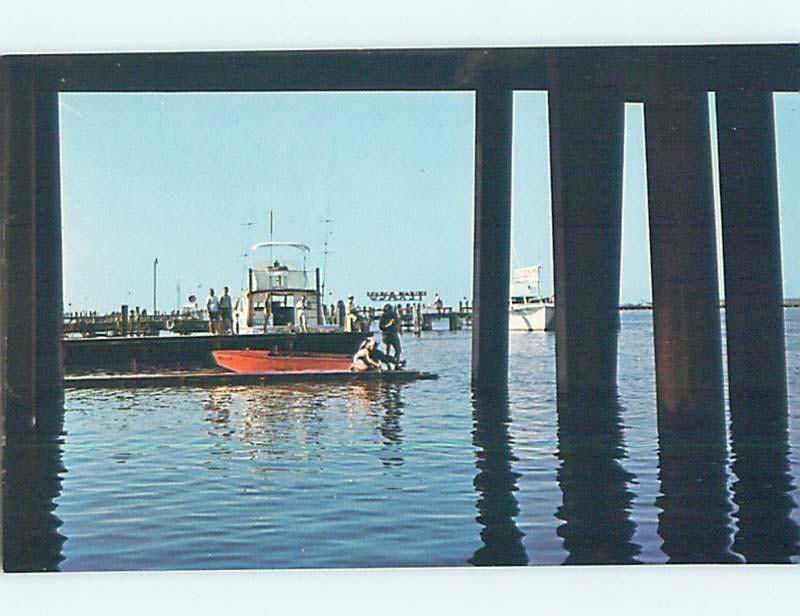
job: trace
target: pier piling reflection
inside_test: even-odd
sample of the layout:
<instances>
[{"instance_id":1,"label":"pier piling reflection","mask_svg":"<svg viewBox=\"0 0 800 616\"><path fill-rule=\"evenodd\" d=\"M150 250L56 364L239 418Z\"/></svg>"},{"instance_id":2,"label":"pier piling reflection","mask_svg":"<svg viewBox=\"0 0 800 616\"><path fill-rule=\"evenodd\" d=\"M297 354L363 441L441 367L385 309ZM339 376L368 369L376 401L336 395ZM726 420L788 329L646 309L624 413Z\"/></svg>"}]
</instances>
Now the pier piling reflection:
<instances>
[{"instance_id":1,"label":"pier piling reflection","mask_svg":"<svg viewBox=\"0 0 800 616\"><path fill-rule=\"evenodd\" d=\"M620 462L625 456L621 419L622 409L616 396L601 398L558 397L558 457L562 462L557 474L558 482L563 494L563 502L554 515L565 522L558 530L558 535L564 539L564 548L570 553L563 564L626 564L638 562L635 557L642 551L639 545L631 541L636 526L630 518L630 510L635 494L628 488L635 480L635 476L624 469Z\"/></svg>"},{"instance_id":2,"label":"pier piling reflection","mask_svg":"<svg viewBox=\"0 0 800 616\"><path fill-rule=\"evenodd\" d=\"M520 475L512 470L512 464L516 459L513 453L511 436L509 432L511 421L508 395L506 391L498 391L473 388L473 444L478 449L476 463L478 472L474 480L474 486L479 495L476 506L479 513L477 520L483 527L480 534L484 545L475 552L469 562L474 565L528 565L528 557L522 541L524 534L516 525L514 519L519 513L519 506L514 493L517 489L517 481Z\"/></svg>"},{"instance_id":3,"label":"pier piling reflection","mask_svg":"<svg viewBox=\"0 0 800 616\"><path fill-rule=\"evenodd\" d=\"M668 563L712 564L717 563L740 563L743 559L732 551L732 517L733 505L728 491L727 452L724 425L719 429L668 431L661 424L659 436L659 477L661 494L656 500L656 505L662 510L658 517L658 534L663 539L662 550L668 557Z\"/></svg>"},{"instance_id":4,"label":"pier piling reflection","mask_svg":"<svg viewBox=\"0 0 800 616\"><path fill-rule=\"evenodd\" d=\"M745 400L740 395L732 403L731 441L733 457L732 469L736 477L733 487L733 499L739 510L735 514L738 528L733 545L734 550L743 556L748 563L789 563L792 556L800 555L800 529L790 516L797 505L790 494L795 489L790 471L786 397L782 395L774 399L765 398Z\"/></svg>"},{"instance_id":5,"label":"pier piling reflection","mask_svg":"<svg viewBox=\"0 0 800 616\"><path fill-rule=\"evenodd\" d=\"M58 530L62 523L55 513L55 500L61 493L61 474L66 472L62 460L63 433L55 430L55 423L49 423L49 430L8 439L4 450L3 503L3 569L7 572L46 572L59 570L59 563L63 560L62 547L66 539ZM63 407L47 413L50 418L63 417Z\"/></svg>"}]
</instances>

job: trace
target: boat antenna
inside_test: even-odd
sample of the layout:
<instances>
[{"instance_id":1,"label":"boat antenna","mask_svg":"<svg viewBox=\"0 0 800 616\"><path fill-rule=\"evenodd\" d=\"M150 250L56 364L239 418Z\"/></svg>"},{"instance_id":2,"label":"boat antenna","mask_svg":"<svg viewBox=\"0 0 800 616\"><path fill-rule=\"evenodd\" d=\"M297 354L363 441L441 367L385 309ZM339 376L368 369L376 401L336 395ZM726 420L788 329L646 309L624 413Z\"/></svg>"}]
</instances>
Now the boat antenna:
<instances>
[{"instance_id":1,"label":"boat antenna","mask_svg":"<svg viewBox=\"0 0 800 616\"><path fill-rule=\"evenodd\" d=\"M325 300L325 294L327 274L327 267L328 255L332 252L329 250L330 228L330 224L334 220L330 218L331 202L331 198L332 192L330 184L332 181L336 155L336 139L333 135L331 145L331 153L329 179L329 185L326 218L322 221L325 225L325 236L323 248L323 267L321 289L320 289L323 303Z\"/></svg>"},{"instance_id":2,"label":"boat antenna","mask_svg":"<svg viewBox=\"0 0 800 616\"><path fill-rule=\"evenodd\" d=\"M321 222L325 223L325 235L323 253L323 271L321 287L321 294L324 302L327 270L327 263L329 251L330 225L333 220L328 212L328 216Z\"/></svg>"},{"instance_id":3,"label":"boat antenna","mask_svg":"<svg viewBox=\"0 0 800 616\"><path fill-rule=\"evenodd\" d=\"M273 240L273 210L270 210L269 225L270 238L270 242L274 241ZM270 263L274 262L273 261L273 247L274 246L270 245Z\"/></svg>"},{"instance_id":4,"label":"boat antenna","mask_svg":"<svg viewBox=\"0 0 800 616\"><path fill-rule=\"evenodd\" d=\"M247 275L246 276L247 268L247 259L249 255L249 252L239 253L239 255L242 259L242 266L241 273L240 277L242 282L242 289L247 289L247 279L246 281Z\"/></svg>"}]
</instances>

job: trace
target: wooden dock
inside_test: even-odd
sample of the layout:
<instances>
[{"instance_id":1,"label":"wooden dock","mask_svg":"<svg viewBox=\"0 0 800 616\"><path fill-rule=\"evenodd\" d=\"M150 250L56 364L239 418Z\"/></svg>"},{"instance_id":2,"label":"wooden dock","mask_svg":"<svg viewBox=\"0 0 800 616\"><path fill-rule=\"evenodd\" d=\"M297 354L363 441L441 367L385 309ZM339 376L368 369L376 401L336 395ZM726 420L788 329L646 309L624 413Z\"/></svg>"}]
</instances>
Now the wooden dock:
<instances>
[{"instance_id":1,"label":"wooden dock","mask_svg":"<svg viewBox=\"0 0 800 616\"><path fill-rule=\"evenodd\" d=\"M146 366L161 366L180 369L195 368L212 368L215 364L211 355L211 350L269 350L353 354L368 333L329 332L309 333L274 333L224 336L201 335L183 336L165 336L70 338L64 340L64 360L67 371L98 369L110 369L135 371Z\"/></svg>"},{"instance_id":2,"label":"wooden dock","mask_svg":"<svg viewBox=\"0 0 800 616\"><path fill-rule=\"evenodd\" d=\"M203 370L199 371L177 371L157 373L134 373L70 376L64 378L64 389L117 388L193 387L201 387L225 385L267 385L275 383L316 382L353 383L368 381L408 382L412 381L437 379L438 375L427 372L403 370L356 372L290 372L266 375L237 373L218 370Z\"/></svg>"}]
</instances>

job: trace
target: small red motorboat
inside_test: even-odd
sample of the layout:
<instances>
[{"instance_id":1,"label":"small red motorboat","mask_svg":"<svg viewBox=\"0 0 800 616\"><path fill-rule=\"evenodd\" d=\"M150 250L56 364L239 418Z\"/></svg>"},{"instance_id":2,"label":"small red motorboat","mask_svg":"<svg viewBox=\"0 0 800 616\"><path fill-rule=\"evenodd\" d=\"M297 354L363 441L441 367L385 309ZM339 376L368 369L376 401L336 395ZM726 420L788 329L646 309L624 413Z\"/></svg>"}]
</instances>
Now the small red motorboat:
<instances>
[{"instance_id":1,"label":"small red motorboat","mask_svg":"<svg viewBox=\"0 0 800 616\"><path fill-rule=\"evenodd\" d=\"M352 364L352 359L350 355L317 353L283 352L256 350L214 350L212 354L217 364L222 367L240 374L265 374L349 372Z\"/></svg>"}]
</instances>

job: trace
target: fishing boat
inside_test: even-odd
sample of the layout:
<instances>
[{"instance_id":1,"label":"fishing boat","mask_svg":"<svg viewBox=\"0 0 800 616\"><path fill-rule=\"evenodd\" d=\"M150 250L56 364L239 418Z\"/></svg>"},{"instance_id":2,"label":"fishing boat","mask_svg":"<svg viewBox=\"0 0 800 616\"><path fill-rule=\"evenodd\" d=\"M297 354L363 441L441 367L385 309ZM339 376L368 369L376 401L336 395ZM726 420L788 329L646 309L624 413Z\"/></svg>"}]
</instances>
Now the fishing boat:
<instances>
[{"instance_id":1,"label":"fishing boat","mask_svg":"<svg viewBox=\"0 0 800 616\"><path fill-rule=\"evenodd\" d=\"M234 323L236 333L301 332L336 330L335 326L327 325L322 307L322 295L320 289L319 269L316 270L315 284L310 283L306 257L311 249L303 243L288 241L265 241L251 246L252 265L248 271L246 285L235 304Z\"/></svg>"},{"instance_id":2,"label":"fishing boat","mask_svg":"<svg viewBox=\"0 0 800 616\"><path fill-rule=\"evenodd\" d=\"M514 269L511 285L511 293L509 311L509 331L544 331L553 329L555 312L555 306L549 298L541 297L541 265Z\"/></svg>"},{"instance_id":3,"label":"fishing boat","mask_svg":"<svg viewBox=\"0 0 800 616\"><path fill-rule=\"evenodd\" d=\"M258 350L214 350L212 354L217 365L240 374L255 374L314 373L349 372L352 362L351 355L316 353L282 352Z\"/></svg>"}]
</instances>

